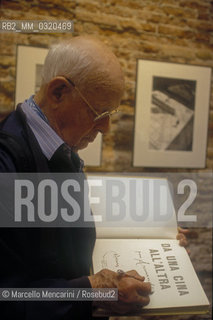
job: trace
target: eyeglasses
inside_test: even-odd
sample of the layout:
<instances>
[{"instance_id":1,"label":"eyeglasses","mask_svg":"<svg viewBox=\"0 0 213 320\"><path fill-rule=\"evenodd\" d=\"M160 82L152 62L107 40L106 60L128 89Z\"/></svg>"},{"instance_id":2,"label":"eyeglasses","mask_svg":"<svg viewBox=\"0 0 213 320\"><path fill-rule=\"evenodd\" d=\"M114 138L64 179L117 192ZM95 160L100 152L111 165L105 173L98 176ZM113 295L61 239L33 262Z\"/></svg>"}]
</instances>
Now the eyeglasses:
<instances>
[{"instance_id":1,"label":"eyeglasses","mask_svg":"<svg viewBox=\"0 0 213 320\"><path fill-rule=\"evenodd\" d=\"M82 99L87 105L90 109L94 113L96 117L95 116L94 121L98 121L99 120L107 117L111 117L114 114L120 112L118 111L120 110L116 109L110 112L108 111L104 112L100 114L96 111L83 95L81 92L72 80L66 77L65 78L77 91L81 97Z\"/></svg>"}]
</instances>

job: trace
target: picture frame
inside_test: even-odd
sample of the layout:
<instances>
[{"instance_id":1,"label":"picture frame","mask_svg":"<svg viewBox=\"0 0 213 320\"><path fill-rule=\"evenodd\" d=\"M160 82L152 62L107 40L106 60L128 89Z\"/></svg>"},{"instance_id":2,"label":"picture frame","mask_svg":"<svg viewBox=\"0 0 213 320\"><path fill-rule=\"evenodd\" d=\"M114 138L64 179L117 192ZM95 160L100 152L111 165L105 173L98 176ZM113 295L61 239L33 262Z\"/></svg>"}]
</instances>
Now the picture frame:
<instances>
[{"instance_id":1,"label":"picture frame","mask_svg":"<svg viewBox=\"0 0 213 320\"><path fill-rule=\"evenodd\" d=\"M39 89L41 81L41 73L42 67L44 63L45 58L48 52L48 48L42 47L38 47L23 45L17 45L16 60L16 80L15 101L15 105L27 99ZM94 142L90 143L87 148L78 152L80 157L82 158L86 166L101 166L102 142L102 136L99 132Z\"/></svg>"},{"instance_id":2,"label":"picture frame","mask_svg":"<svg viewBox=\"0 0 213 320\"><path fill-rule=\"evenodd\" d=\"M149 60L138 59L137 64L136 94L134 140L133 161L133 167L154 167L177 168L205 168L206 162L207 137L208 125L210 96L211 74L211 68L207 67Z\"/></svg>"}]
</instances>

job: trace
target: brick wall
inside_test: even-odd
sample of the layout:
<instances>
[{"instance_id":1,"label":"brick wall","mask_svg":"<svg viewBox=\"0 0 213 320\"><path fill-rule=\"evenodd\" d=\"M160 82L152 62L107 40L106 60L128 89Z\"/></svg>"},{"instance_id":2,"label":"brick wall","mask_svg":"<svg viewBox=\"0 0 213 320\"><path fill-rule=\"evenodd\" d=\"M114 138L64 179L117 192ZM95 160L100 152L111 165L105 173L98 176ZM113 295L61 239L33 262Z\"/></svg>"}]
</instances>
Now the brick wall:
<instances>
[{"instance_id":1,"label":"brick wall","mask_svg":"<svg viewBox=\"0 0 213 320\"><path fill-rule=\"evenodd\" d=\"M134 125L136 59L141 58L213 67L213 1L207 0L101 0L45 0L28 0L23 1L13 0L1 0L1 19L32 19L36 20L49 19L72 19L74 23L75 35L91 34L98 37L111 47L119 59L125 73L126 89L121 106L122 112L113 120L110 133L104 137L103 142L102 166L87 170L106 171L163 171L160 168L156 169L132 168L132 160ZM1 119L14 108L14 99L16 64L16 44L25 44L37 46L47 46L58 39L70 37L69 34L10 34L0 34L0 86L1 96L0 113ZM210 298L211 295L211 242L211 230L201 230L199 240L191 241L192 257L197 270L200 274L202 281ZM208 134L207 161L206 170L213 168L213 96L211 90L211 101L209 117ZM179 319L210 319L210 316L186 316ZM196 249L198 245L202 248L198 253ZM206 264L200 264L200 261L206 261Z\"/></svg>"}]
</instances>

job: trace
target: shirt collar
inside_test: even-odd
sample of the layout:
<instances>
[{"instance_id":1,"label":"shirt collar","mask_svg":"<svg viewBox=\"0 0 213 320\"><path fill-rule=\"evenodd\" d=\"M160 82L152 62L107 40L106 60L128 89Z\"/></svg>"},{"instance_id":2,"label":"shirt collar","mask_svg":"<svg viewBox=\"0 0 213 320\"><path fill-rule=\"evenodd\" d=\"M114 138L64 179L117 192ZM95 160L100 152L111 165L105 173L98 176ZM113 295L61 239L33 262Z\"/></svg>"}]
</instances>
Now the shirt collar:
<instances>
[{"instance_id":1,"label":"shirt collar","mask_svg":"<svg viewBox=\"0 0 213 320\"><path fill-rule=\"evenodd\" d=\"M21 107L24 112L26 116L27 122L34 134L40 146L43 153L46 157L49 161L55 152L64 142L52 128L50 127L49 122L47 118L39 107L35 102L32 95L31 97L30 97L30 98L23 103Z\"/></svg>"},{"instance_id":2,"label":"shirt collar","mask_svg":"<svg viewBox=\"0 0 213 320\"><path fill-rule=\"evenodd\" d=\"M40 108L36 103L34 99L34 98L33 94L28 100L26 100L30 108L31 107L34 111L34 112L38 114L38 116L42 119L47 123L49 124L49 122L47 118L44 114Z\"/></svg>"},{"instance_id":3,"label":"shirt collar","mask_svg":"<svg viewBox=\"0 0 213 320\"><path fill-rule=\"evenodd\" d=\"M25 114L27 119L27 122L34 134L38 142L43 153L49 161L56 151L61 145L65 143L70 150L71 157L72 157L73 151L61 138L51 127L47 118L42 111L33 98L33 94L29 99L25 100L21 107ZM79 170L82 171L84 166L84 161L76 154L80 161L80 166Z\"/></svg>"}]
</instances>

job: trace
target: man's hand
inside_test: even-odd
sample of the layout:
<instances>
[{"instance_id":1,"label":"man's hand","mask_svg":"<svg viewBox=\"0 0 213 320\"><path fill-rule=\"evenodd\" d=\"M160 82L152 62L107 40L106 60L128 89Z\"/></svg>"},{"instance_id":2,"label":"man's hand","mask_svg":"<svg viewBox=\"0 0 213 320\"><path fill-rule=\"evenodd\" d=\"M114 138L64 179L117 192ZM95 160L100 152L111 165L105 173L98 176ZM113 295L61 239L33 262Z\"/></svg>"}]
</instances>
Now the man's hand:
<instances>
[{"instance_id":1,"label":"man's hand","mask_svg":"<svg viewBox=\"0 0 213 320\"><path fill-rule=\"evenodd\" d=\"M187 238L190 239L199 237L198 236L198 235L196 231L192 231L191 229L186 229L179 227L178 228L178 233L176 237L177 241L178 239L179 241L180 246L186 247L188 244Z\"/></svg>"},{"instance_id":2,"label":"man's hand","mask_svg":"<svg viewBox=\"0 0 213 320\"><path fill-rule=\"evenodd\" d=\"M124 314L130 312L138 312L144 306L148 304L150 300L149 295L151 292L151 284L148 282L144 282L144 277L142 277L134 270L126 272L121 275L108 269L104 269L92 276L89 276L92 288L118 288L118 301L94 301L94 306L100 307L106 309L107 311L114 312L120 314Z\"/></svg>"}]
</instances>

